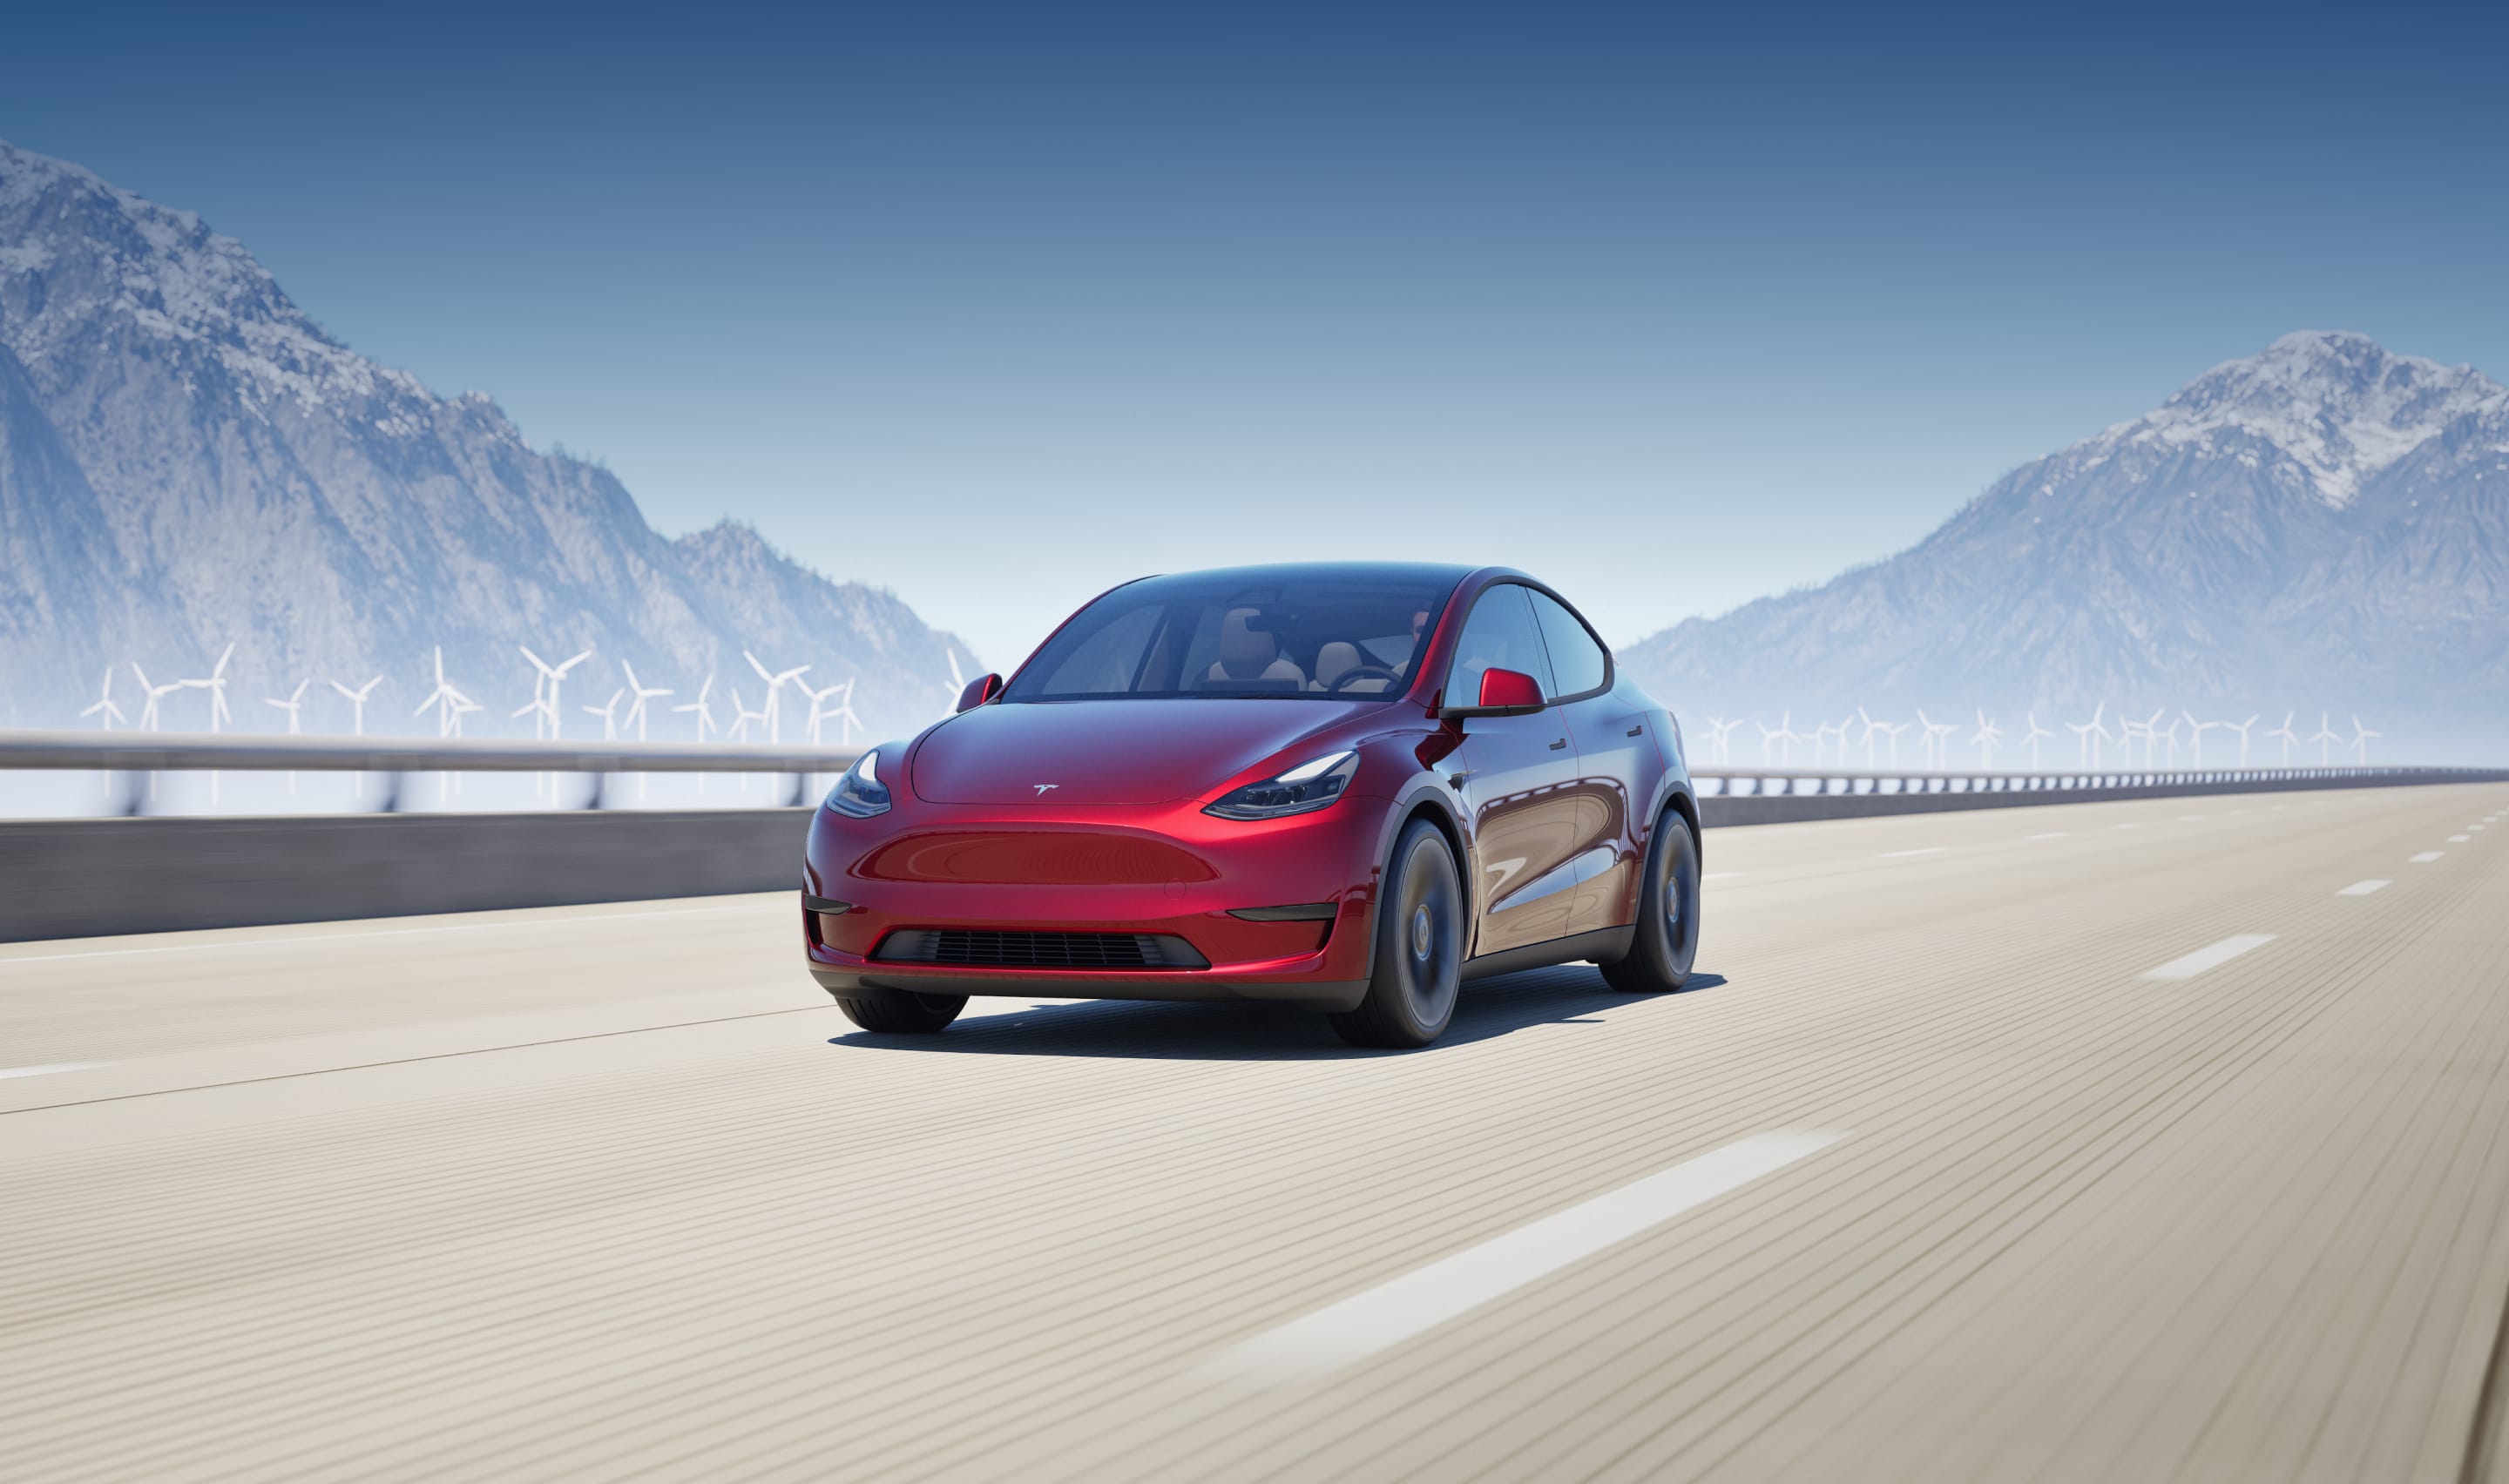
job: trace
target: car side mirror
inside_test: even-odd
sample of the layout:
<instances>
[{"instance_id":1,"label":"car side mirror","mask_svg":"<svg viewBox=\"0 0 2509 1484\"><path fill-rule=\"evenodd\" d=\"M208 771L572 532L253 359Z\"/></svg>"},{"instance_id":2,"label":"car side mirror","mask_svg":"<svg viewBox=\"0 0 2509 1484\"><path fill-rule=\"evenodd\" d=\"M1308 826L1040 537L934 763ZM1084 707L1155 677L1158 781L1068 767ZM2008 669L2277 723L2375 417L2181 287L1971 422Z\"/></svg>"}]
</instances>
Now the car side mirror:
<instances>
[{"instance_id":1,"label":"car side mirror","mask_svg":"<svg viewBox=\"0 0 2509 1484\"><path fill-rule=\"evenodd\" d=\"M984 704L999 694L1003 684L1000 675L993 673L988 673L968 682L960 693L955 708L955 712L963 712Z\"/></svg>"},{"instance_id":2,"label":"car side mirror","mask_svg":"<svg viewBox=\"0 0 2509 1484\"><path fill-rule=\"evenodd\" d=\"M1542 710L1545 704L1538 682L1531 675L1493 666L1482 674L1478 704L1467 706L1448 706L1441 714L1447 718L1524 715Z\"/></svg>"}]
</instances>

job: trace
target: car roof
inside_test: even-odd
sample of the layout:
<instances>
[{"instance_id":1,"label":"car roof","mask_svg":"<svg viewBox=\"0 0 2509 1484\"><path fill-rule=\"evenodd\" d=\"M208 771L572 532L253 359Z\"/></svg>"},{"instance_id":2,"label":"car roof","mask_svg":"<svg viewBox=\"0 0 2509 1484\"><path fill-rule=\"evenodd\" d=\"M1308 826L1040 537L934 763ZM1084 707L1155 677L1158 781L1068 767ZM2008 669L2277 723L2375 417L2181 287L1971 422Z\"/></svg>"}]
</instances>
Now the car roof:
<instances>
[{"instance_id":1,"label":"car roof","mask_svg":"<svg viewBox=\"0 0 2509 1484\"><path fill-rule=\"evenodd\" d=\"M1434 581L1452 585L1484 568L1458 564L1344 560L1267 564L1164 573L1135 580L1223 578L1251 582L1314 577L1408 582Z\"/></svg>"}]
</instances>

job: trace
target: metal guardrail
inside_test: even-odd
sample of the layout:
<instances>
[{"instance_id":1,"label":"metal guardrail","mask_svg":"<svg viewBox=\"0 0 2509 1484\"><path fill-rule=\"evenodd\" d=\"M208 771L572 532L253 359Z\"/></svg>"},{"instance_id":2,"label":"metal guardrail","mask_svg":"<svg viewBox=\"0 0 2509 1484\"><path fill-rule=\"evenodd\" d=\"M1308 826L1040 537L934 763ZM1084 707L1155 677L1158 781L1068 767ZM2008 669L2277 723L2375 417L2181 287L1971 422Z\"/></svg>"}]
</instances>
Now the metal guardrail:
<instances>
[{"instance_id":1,"label":"metal guardrail","mask_svg":"<svg viewBox=\"0 0 2509 1484\"><path fill-rule=\"evenodd\" d=\"M867 750L859 747L805 748L772 745L480 740L370 737L366 738L241 736L209 734L120 733L56 730L0 730L0 770L101 771L119 777L117 812L131 816L145 812L149 778L159 772L334 772L369 775L383 780L379 812L398 813L406 781L419 775L477 772L586 775L591 781L582 807L600 809L606 801L605 779L620 774L760 773L790 777L789 803L805 802L811 776L843 773Z\"/></svg>"},{"instance_id":2,"label":"metal guardrail","mask_svg":"<svg viewBox=\"0 0 2509 1484\"><path fill-rule=\"evenodd\" d=\"M1789 798L1967 794L2078 794L2085 792L2217 788L2229 792L2243 788L2493 781L2509 778L2509 770L2469 767L2384 765L2344 765L2314 767L1991 771L1865 770L1719 767L1693 769L1693 777L1705 798Z\"/></svg>"},{"instance_id":3,"label":"metal guardrail","mask_svg":"<svg viewBox=\"0 0 2509 1484\"><path fill-rule=\"evenodd\" d=\"M184 770L392 772L749 773L835 773L847 769L867 749L737 744L466 740L462 739L294 737L0 729L0 770L179 771Z\"/></svg>"}]
</instances>

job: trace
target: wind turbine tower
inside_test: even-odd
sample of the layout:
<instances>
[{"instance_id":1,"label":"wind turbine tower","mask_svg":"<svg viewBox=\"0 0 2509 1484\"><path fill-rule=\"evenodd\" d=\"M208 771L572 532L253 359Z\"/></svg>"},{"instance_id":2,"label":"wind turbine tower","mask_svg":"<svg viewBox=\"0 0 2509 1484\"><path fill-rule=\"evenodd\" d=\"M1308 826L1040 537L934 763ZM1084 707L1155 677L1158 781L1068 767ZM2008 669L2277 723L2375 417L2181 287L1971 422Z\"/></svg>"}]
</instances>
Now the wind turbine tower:
<instances>
[{"instance_id":1,"label":"wind turbine tower","mask_svg":"<svg viewBox=\"0 0 2509 1484\"><path fill-rule=\"evenodd\" d=\"M2300 740L2292 726L2297 712L2288 712L2281 725L2263 734L2268 739L2279 738L2282 742L2280 765L2289 766L2292 747Z\"/></svg>"}]
</instances>

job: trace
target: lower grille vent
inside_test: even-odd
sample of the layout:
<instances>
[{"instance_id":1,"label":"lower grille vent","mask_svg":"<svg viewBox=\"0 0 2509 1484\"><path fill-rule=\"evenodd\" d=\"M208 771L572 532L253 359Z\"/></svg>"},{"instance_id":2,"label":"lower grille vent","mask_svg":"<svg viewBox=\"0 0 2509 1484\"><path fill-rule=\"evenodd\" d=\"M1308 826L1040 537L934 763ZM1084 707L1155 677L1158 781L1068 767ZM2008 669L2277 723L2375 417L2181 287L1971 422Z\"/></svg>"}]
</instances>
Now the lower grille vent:
<instances>
[{"instance_id":1,"label":"lower grille vent","mask_svg":"<svg viewBox=\"0 0 2509 1484\"><path fill-rule=\"evenodd\" d=\"M890 933L874 955L878 960L969 967L1040 969L1069 971L1112 971L1208 968L1208 960L1176 935L960 929L909 929Z\"/></svg>"}]
</instances>

